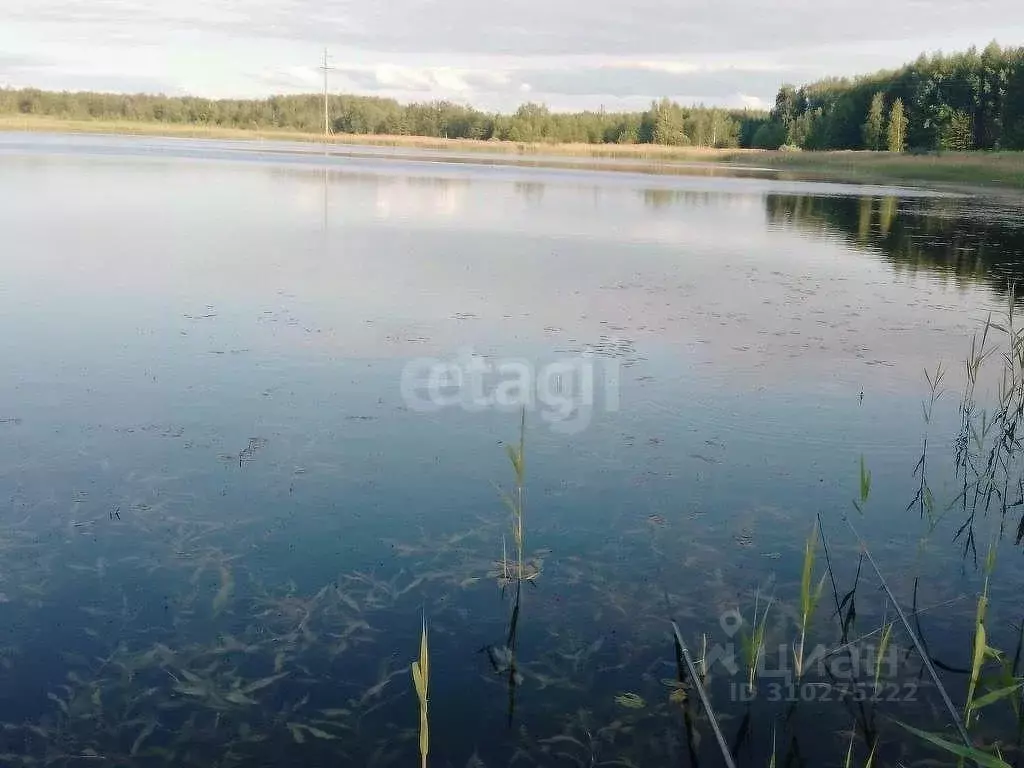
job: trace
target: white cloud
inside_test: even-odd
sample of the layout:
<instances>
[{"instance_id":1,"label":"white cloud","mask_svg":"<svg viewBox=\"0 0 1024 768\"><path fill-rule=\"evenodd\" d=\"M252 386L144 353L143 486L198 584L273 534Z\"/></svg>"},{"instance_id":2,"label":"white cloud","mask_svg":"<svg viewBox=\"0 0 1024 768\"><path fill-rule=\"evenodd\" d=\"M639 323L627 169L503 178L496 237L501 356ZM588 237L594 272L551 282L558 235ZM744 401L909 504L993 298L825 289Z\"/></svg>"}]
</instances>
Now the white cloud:
<instances>
[{"instance_id":1,"label":"white cloud","mask_svg":"<svg viewBox=\"0 0 1024 768\"><path fill-rule=\"evenodd\" d=\"M767 53L740 59L733 55L725 56L718 54L706 55L697 55L691 58L675 60L655 60L622 58L609 62L606 66L610 68L641 70L676 75L704 72L738 71L779 72L785 71L790 67L786 64L772 60L773 54Z\"/></svg>"},{"instance_id":2,"label":"white cloud","mask_svg":"<svg viewBox=\"0 0 1024 768\"><path fill-rule=\"evenodd\" d=\"M740 93L738 95L738 99L744 107L752 109L766 109L769 107L769 103L765 100L759 97Z\"/></svg>"},{"instance_id":3,"label":"white cloud","mask_svg":"<svg viewBox=\"0 0 1024 768\"><path fill-rule=\"evenodd\" d=\"M295 66L285 68L282 72L283 75L295 81L305 83L311 85L319 84L322 77L322 73L311 67Z\"/></svg>"},{"instance_id":4,"label":"white cloud","mask_svg":"<svg viewBox=\"0 0 1024 768\"><path fill-rule=\"evenodd\" d=\"M471 90L471 87L464 77L455 71L450 69L444 69L433 72L434 83L441 89L447 91L465 92Z\"/></svg>"},{"instance_id":5,"label":"white cloud","mask_svg":"<svg viewBox=\"0 0 1024 768\"><path fill-rule=\"evenodd\" d=\"M513 109L525 92L556 105L645 104L662 95L739 106L771 102L779 84L899 65L925 50L953 50L995 39L1010 45L1024 38L1024 6L1016 0L919 0L902 4L884 0L818 0L781 0L771 5L750 0L718 0L713 4L666 5L662 0L634 0L633 4L597 0L517 0L505 3L482 3L477 0L358 2L349 0L179 0L163 4L137 0L0 0L4 7L0 35L3 79L11 84L61 88L160 88L173 93L185 89L207 96L256 96L318 89L321 76L316 68L325 46L331 50L333 88L401 98L466 98L486 109Z\"/></svg>"},{"instance_id":6,"label":"white cloud","mask_svg":"<svg viewBox=\"0 0 1024 768\"><path fill-rule=\"evenodd\" d=\"M385 64L375 67L373 71L377 83L385 88L390 88L409 91L430 90L431 79L425 71L412 68Z\"/></svg>"},{"instance_id":7,"label":"white cloud","mask_svg":"<svg viewBox=\"0 0 1024 768\"><path fill-rule=\"evenodd\" d=\"M699 66L695 64L681 61L637 61L623 60L611 66L630 69L637 69L670 74L679 74L699 71Z\"/></svg>"}]
</instances>

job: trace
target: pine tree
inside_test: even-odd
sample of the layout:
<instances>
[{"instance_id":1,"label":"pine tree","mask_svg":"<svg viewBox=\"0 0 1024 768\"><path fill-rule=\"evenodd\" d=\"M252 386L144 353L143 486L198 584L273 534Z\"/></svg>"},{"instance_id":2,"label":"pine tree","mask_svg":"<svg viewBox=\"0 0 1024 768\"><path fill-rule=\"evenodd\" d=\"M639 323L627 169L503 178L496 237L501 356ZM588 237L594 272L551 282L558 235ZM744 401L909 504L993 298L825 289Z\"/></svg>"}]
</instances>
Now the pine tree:
<instances>
[{"instance_id":1,"label":"pine tree","mask_svg":"<svg viewBox=\"0 0 1024 768\"><path fill-rule=\"evenodd\" d=\"M888 150L891 152L903 152L906 148L907 123L908 123L902 99L897 98L891 107L887 132L887 138Z\"/></svg>"},{"instance_id":2,"label":"pine tree","mask_svg":"<svg viewBox=\"0 0 1024 768\"><path fill-rule=\"evenodd\" d=\"M883 147L884 131L884 95L881 91L873 95L866 122L863 127L865 148L869 150L878 150Z\"/></svg>"}]
</instances>

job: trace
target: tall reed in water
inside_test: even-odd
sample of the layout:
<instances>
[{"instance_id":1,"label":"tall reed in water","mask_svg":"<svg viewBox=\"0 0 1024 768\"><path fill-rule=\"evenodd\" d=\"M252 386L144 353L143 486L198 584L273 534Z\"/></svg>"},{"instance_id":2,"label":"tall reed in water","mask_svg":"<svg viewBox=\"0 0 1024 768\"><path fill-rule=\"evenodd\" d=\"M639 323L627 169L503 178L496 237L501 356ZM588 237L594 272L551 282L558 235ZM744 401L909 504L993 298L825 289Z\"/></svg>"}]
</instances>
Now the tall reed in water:
<instances>
[{"instance_id":1,"label":"tall reed in water","mask_svg":"<svg viewBox=\"0 0 1024 768\"><path fill-rule=\"evenodd\" d=\"M520 434L518 445L506 445L507 450L515 475L515 485L512 496L501 490L502 497L511 514L511 526L516 553L516 576L518 583L524 579L524 518L525 496L525 418L526 412L524 407L521 417Z\"/></svg>"},{"instance_id":2,"label":"tall reed in water","mask_svg":"<svg viewBox=\"0 0 1024 768\"><path fill-rule=\"evenodd\" d=\"M759 600L759 590L755 597L755 602L750 631L744 628L742 638L743 651L748 670L747 688L749 693L754 693L757 674L759 665L764 656L766 627L768 614L772 601L770 597L759 620L758 614Z\"/></svg>"},{"instance_id":3,"label":"tall reed in water","mask_svg":"<svg viewBox=\"0 0 1024 768\"><path fill-rule=\"evenodd\" d=\"M851 738L846 755L844 763L844 768L852 768L853 764L853 749L855 741L856 731L855 727L851 732ZM877 746L877 741L872 746L872 747L866 762L863 768L872 768L874 763L875 753Z\"/></svg>"},{"instance_id":4,"label":"tall reed in water","mask_svg":"<svg viewBox=\"0 0 1024 768\"><path fill-rule=\"evenodd\" d=\"M419 747L421 759L421 768L426 768L429 742L428 699L429 667L429 660L427 640L427 631L424 616L421 632L421 640L418 660L413 662L411 666L412 675L419 703L420 715L419 738Z\"/></svg>"},{"instance_id":5,"label":"tall reed in water","mask_svg":"<svg viewBox=\"0 0 1024 768\"><path fill-rule=\"evenodd\" d=\"M1020 505L1013 500L1024 495L1024 479L1022 475L1020 434L1024 425L1024 330L1017 321L1016 290L1011 284L1006 313L996 321L989 316L979 334L974 337L966 367L966 381L960 404L960 434L957 439L956 472L961 491L955 500L965 518L954 538L963 541L963 553L972 553L976 562L975 524L979 515L986 516L994 510L1005 520L1008 513ZM979 407L979 388L984 384L996 387L994 405L989 408ZM1024 541L1024 514L1018 521L1017 542ZM988 376L981 376L989 359L994 361Z\"/></svg>"},{"instance_id":6,"label":"tall reed in water","mask_svg":"<svg viewBox=\"0 0 1024 768\"><path fill-rule=\"evenodd\" d=\"M988 645L985 622L987 615L990 581L995 563L995 541L992 541L985 562L985 574L983 590L979 598L976 611L971 673L964 714L964 725L969 728L978 710L1004 698L1016 697L1024 684L1024 680L1015 677L1005 660L1002 652ZM1003 674L995 677L997 684L1003 686L979 696L978 692L982 668L988 660L999 662L1003 665Z\"/></svg>"},{"instance_id":7,"label":"tall reed in water","mask_svg":"<svg viewBox=\"0 0 1024 768\"><path fill-rule=\"evenodd\" d=\"M800 634L798 646L794 648L794 657L797 681L801 679L803 672L804 653L807 631L823 590L827 573L823 574L815 587L813 583L813 576L814 564L818 539L818 524L816 519L811 533L805 545L805 551L801 579L801 595Z\"/></svg>"},{"instance_id":8,"label":"tall reed in water","mask_svg":"<svg viewBox=\"0 0 1024 768\"><path fill-rule=\"evenodd\" d=\"M932 423L934 408L943 393L941 387L945 374L941 363L933 375L925 369L924 375L929 387L930 394L928 401L921 404L925 426L921 456L914 470L914 476L920 480L914 497L907 507L907 512L917 507L921 519L928 518L929 534L934 532L939 522L939 517L936 513L934 495L928 483L927 475L929 440L928 431Z\"/></svg>"}]
</instances>

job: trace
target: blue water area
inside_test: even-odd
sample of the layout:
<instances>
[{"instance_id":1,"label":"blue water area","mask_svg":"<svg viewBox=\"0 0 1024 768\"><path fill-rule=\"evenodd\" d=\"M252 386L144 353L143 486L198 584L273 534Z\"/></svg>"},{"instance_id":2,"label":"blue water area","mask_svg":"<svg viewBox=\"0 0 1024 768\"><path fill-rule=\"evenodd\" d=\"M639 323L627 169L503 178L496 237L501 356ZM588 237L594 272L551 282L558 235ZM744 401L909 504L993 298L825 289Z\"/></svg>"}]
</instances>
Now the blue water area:
<instances>
[{"instance_id":1,"label":"blue water area","mask_svg":"<svg viewBox=\"0 0 1024 768\"><path fill-rule=\"evenodd\" d=\"M1018 212L996 200L907 188L772 180L771 175L647 175L629 170L531 167L356 148L320 153L294 145L0 135L0 490L0 753L5 764L218 765L390 765L419 759L419 707L410 671L425 623L429 640L430 765L719 765L709 716L676 656L671 619L697 662L715 660L703 682L738 763L765 765L771 755L809 765L842 765L854 729L856 755L909 764L943 755L892 723L892 717L956 736L913 640L922 638L958 708L966 701L976 607L990 540L998 555L989 585L988 642L1012 659L1019 635L1018 470L1013 436L985 475L996 433L963 428L998 413L999 354L987 357L966 420L961 406L972 336L1011 304L1006 283L1020 275L1023 237ZM1004 700L971 727L979 742L1014 752L1017 718ZM815 529L811 591L822 590L803 639L808 668L796 674L805 545ZM758 694L749 693L741 640L769 605ZM523 579L518 580L513 462L524 426ZM905 630L855 534L860 534L915 631ZM857 676L843 680L814 657L848 659ZM872 662L891 622L892 669ZM928 420L929 379L940 365L945 372Z\"/></svg>"}]
</instances>

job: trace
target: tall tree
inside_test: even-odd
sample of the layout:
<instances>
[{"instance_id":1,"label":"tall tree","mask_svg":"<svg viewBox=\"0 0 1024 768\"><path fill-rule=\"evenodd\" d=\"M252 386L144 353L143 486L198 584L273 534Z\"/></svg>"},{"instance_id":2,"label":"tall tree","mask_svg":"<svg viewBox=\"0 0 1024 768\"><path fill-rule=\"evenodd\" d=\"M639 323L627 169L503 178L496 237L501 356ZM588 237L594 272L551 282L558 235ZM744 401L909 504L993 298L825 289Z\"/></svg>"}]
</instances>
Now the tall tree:
<instances>
[{"instance_id":1,"label":"tall tree","mask_svg":"<svg viewBox=\"0 0 1024 768\"><path fill-rule=\"evenodd\" d=\"M968 151L974 148L974 122L972 115L963 110L950 110L946 109L943 113L943 118L938 133L938 145L940 149L951 151Z\"/></svg>"},{"instance_id":2,"label":"tall tree","mask_svg":"<svg viewBox=\"0 0 1024 768\"><path fill-rule=\"evenodd\" d=\"M790 124L802 110L801 99L796 88L788 83L781 86L777 95L774 109L772 111L772 117L777 121L781 123L788 129Z\"/></svg>"},{"instance_id":3,"label":"tall tree","mask_svg":"<svg viewBox=\"0 0 1024 768\"><path fill-rule=\"evenodd\" d=\"M1002 134L999 139L999 145L1001 149L1024 150L1024 51L1010 65L1005 97L1003 102L1001 118Z\"/></svg>"},{"instance_id":4,"label":"tall tree","mask_svg":"<svg viewBox=\"0 0 1024 768\"><path fill-rule=\"evenodd\" d=\"M772 150L777 150L786 142L787 132L785 127L782 123L771 120L760 125L752 137L750 146L754 148Z\"/></svg>"},{"instance_id":5,"label":"tall tree","mask_svg":"<svg viewBox=\"0 0 1024 768\"><path fill-rule=\"evenodd\" d=\"M864 145L867 150L878 150L883 148L883 141L885 137L884 108L884 93L876 92L872 98L867 117L863 127Z\"/></svg>"},{"instance_id":6,"label":"tall tree","mask_svg":"<svg viewBox=\"0 0 1024 768\"><path fill-rule=\"evenodd\" d=\"M685 145L690 143L685 131L685 117L681 108L676 104L664 98L655 108L653 142L657 144L670 145Z\"/></svg>"},{"instance_id":7,"label":"tall tree","mask_svg":"<svg viewBox=\"0 0 1024 768\"><path fill-rule=\"evenodd\" d=\"M906 144L907 126L908 122L905 111L903 102L901 98L897 98L891 107L887 132L887 144L889 152L903 152L906 148Z\"/></svg>"}]
</instances>

